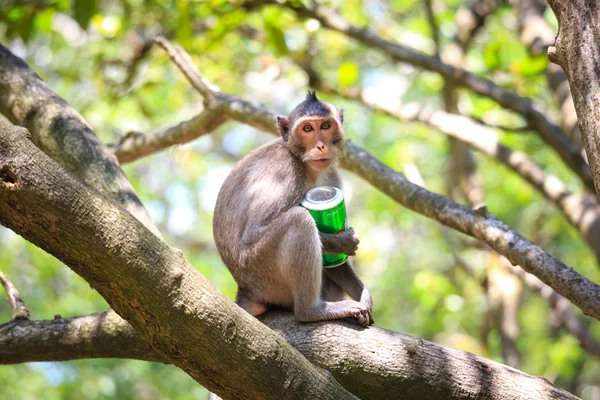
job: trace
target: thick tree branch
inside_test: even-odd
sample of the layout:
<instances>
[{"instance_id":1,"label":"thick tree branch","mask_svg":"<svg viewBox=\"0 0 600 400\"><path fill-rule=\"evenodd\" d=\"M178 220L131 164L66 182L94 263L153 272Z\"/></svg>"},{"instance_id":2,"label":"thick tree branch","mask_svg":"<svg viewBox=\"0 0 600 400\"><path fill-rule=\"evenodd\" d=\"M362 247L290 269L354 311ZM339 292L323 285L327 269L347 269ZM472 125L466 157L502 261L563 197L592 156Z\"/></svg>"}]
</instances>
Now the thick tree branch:
<instances>
[{"instance_id":1,"label":"thick tree branch","mask_svg":"<svg viewBox=\"0 0 600 400\"><path fill-rule=\"evenodd\" d=\"M401 204L414 211L452 228L482 241L510 260L513 265L520 265L529 272L534 274L558 292L570 300L586 314L600 320L600 287L582 276L559 260L548 254L542 249L524 238L489 213L477 213L442 196L430 192L410 182L401 174L390 169L364 150L347 141L342 159L342 165L364 179ZM223 112L232 119L271 133L277 135L275 123L276 115L265 108L221 92L216 92L215 98ZM183 73L191 67L186 66Z\"/></svg>"},{"instance_id":2,"label":"thick tree branch","mask_svg":"<svg viewBox=\"0 0 600 400\"><path fill-rule=\"evenodd\" d=\"M347 322L339 321L306 324L298 323L289 311L269 311L259 319L279 334L315 364L331 372L336 379L362 399L375 399L405 397L419 392L419 399L541 399L575 399L575 397L553 386L543 378L531 376L484 358L402 334L374 327L364 330ZM115 357L165 362L158 354L148 347L128 324L110 311L102 314L56 321L24 321L0 325L0 365L34 361L62 361L82 358Z\"/></svg>"},{"instance_id":3,"label":"thick tree branch","mask_svg":"<svg viewBox=\"0 0 600 400\"><path fill-rule=\"evenodd\" d=\"M0 282L4 288L6 295L8 301L11 307L12 311L12 320L28 320L30 316L29 310L26 307L17 289L7 277L0 271ZM0 181L2 178L2 173L0 170Z\"/></svg>"},{"instance_id":4,"label":"thick tree branch","mask_svg":"<svg viewBox=\"0 0 600 400\"><path fill-rule=\"evenodd\" d=\"M559 30L554 47L549 50L550 60L560 65L567 75L577 113L582 136L594 180L597 197L600 199L600 132L598 128L600 123L600 75L598 63L600 56L600 42L598 38L598 29L600 29L600 4L594 1L580 0L566 1L548 0L558 20Z\"/></svg>"},{"instance_id":5,"label":"thick tree branch","mask_svg":"<svg viewBox=\"0 0 600 400\"><path fill-rule=\"evenodd\" d=\"M444 63L435 58L421 53L411 48L387 41L367 29L361 29L349 23L331 9L318 5L313 8L307 8L295 3L286 2L282 4L274 0L248 0L243 4L248 8L258 7L271 4L288 8L294 11L300 16L318 19L324 27L344 34L368 46L380 49L394 60L407 63L426 70L438 73L447 79L454 81L457 85L468 88L476 93L491 98L504 107L523 115L530 124L540 133L542 138L556 151L563 160L580 178L589 190L593 190L594 184L589 167L577 147L573 144L559 127L554 124L541 112L533 106L531 99L520 96L515 93L500 87L490 81L476 76L464 70Z\"/></svg>"},{"instance_id":6,"label":"thick tree branch","mask_svg":"<svg viewBox=\"0 0 600 400\"><path fill-rule=\"evenodd\" d=\"M126 358L167 363L172 363L167 357L162 356L157 352L126 322L112 310L81 317L64 319L60 318L49 321L12 321L0 326L0 365L8 365L26 362L59 361L100 358Z\"/></svg>"},{"instance_id":7,"label":"thick tree branch","mask_svg":"<svg viewBox=\"0 0 600 400\"><path fill-rule=\"evenodd\" d=\"M270 398L285 391L292 398L324 398L335 399L354 398L333 379L324 376L309 362L272 331L265 327L224 296L187 262L180 251L170 247L147 229L134 217L114 202L100 195L88 186L83 184L39 150L24 134L7 123L0 121L0 169L3 173L0 182L0 222L36 245L54 255L80 275L105 298L114 310L131 324L134 329L158 352L212 391L228 399L245 399L256 396Z\"/></svg>"},{"instance_id":8,"label":"thick tree branch","mask_svg":"<svg viewBox=\"0 0 600 400\"><path fill-rule=\"evenodd\" d=\"M0 45L0 112L16 125L26 127L31 134L35 144L56 161L88 184L117 201L156 234L160 234L115 158L96 136L82 116L61 98L23 61L14 55L5 47Z\"/></svg>"}]
</instances>

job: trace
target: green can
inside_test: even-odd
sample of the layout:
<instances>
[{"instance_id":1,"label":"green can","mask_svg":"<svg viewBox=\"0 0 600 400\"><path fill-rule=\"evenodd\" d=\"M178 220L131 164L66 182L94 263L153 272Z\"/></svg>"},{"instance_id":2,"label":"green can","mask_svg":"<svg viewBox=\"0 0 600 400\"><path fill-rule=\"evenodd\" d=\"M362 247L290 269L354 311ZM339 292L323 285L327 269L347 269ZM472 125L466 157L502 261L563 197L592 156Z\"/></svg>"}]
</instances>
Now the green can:
<instances>
[{"instance_id":1,"label":"green can","mask_svg":"<svg viewBox=\"0 0 600 400\"><path fill-rule=\"evenodd\" d=\"M318 230L324 233L335 234L343 232L346 228L346 211L343 193L339 188L331 186L321 186L309 190L301 204L301 206L307 209L315 221L317 226ZM345 254L338 254L323 252L323 267L328 268L338 266L344 263L349 257Z\"/></svg>"}]
</instances>

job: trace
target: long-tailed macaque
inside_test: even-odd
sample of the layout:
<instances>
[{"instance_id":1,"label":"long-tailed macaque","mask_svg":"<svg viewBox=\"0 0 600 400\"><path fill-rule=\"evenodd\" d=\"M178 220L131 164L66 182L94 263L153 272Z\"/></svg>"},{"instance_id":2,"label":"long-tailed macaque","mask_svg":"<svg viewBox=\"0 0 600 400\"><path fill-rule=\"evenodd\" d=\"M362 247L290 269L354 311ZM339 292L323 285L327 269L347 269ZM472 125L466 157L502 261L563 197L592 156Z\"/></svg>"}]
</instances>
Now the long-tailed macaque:
<instances>
[{"instance_id":1,"label":"long-tailed macaque","mask_svg":"<svg viewBox=\"0 0 600 400\"><path fill-rule=\"evenodd\" d=\"M336 168L336 161L343 147L343 111L317 99L315 92L308 92L306 98L286 117L277 117L277 123L281 138L272 141L257 149L238 162L222 186L217 200L213 223L216 244L222 258L239 286L236 303L253 316L258 316L273 305L292 309L298 321L316 321L351 318L366 326L373 323L371 313L372 303L370 294L356 275L349 262L336 267L324 269L322 265L322 251L354 255L359 241L352 227L339 234L325 234L318 231L312 217L300 204L308 190L323 185L342 187ZM346 292L353 300L343 299Z\"/></svg>"}]
</instances>

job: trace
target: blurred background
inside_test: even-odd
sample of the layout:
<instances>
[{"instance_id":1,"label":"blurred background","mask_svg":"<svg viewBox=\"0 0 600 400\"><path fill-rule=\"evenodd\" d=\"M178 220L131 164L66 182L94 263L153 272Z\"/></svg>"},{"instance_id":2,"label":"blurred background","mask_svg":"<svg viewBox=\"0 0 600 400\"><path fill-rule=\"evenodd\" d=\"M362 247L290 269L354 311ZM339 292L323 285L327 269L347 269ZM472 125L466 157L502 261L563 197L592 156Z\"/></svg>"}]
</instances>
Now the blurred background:
<instances>
[{"instance_id":1,"label":"blurred background","mask_svg":"<svg viewBox=\"0 0 600 400\"><path fill-rule=\"evenodd\" d=\"M265 7L249 11L222 0L36 0L27 2L4 0L0 6L0 41L30 65L61 97L78 110L107 145L131 131L150 133L191 118L202 111L202 100L159 47L142 53L143 45L156 34L163 34L187 50L200 71L222 90L286 115L303 98L309 86L309 77L300 64L308 59L323 82L338 89L367 88L390 104L415 101L434 109L443 109L443 79L439 75L396 63L379 50L370 48L341 34L324 29L316 19L302 19L284 7ZM355 262L358 274L372 293L376 325L474 353L543 377L585 399L600 399L600 361L581 346L577 337L562 327L560 313L538 292L531 289L483 246L399 205L366 183L343 170L351 224L362 238ZM122 166L168 243L182 249L188 260L230 299L235 297L236 285L217 254L212 237L212 211L221 184L236 161L273 136L230 121L211 134ZM60 363L35 363L0 367L0 399L176 399L205 398L208 392L176 367L127 360L86 360ZM421 124L401 122L337 95L319 93L319 97L344 109L346 137L420 185L468 204L449 182L451 149L446 136ZM600 282L600 269L592 251L555 207L516 174L486 156L474 153L485 204L493 214L592 281ZM106 302L69 268L8 230L0 226L0 269L15 283L35 320L77 316L108 309ZM514 5L501 3L471 43L462 67L532 99L554 119L561 116L544 74L548 64L546 55L533 56L521 42ZM433 55L437 48L425 0L338 0L324 2L357 26L366 27L385 38ZM461 89L458 96L458 111L489 123L515 128L501 130L501 143L524 152L547 172L559 176L575 193L583 190L580 181L536 134L522 129L526 122L490 100ZM457 11L467 5L462 0L436 1L431 4L441 48L452 43L457 32ZM592 337L600 342L600 324L575 312ZM0 302L0 322L11 320L9 303ZM542 16L556 30L556 20L548 8Z\"/></svg>"}]
</instances>

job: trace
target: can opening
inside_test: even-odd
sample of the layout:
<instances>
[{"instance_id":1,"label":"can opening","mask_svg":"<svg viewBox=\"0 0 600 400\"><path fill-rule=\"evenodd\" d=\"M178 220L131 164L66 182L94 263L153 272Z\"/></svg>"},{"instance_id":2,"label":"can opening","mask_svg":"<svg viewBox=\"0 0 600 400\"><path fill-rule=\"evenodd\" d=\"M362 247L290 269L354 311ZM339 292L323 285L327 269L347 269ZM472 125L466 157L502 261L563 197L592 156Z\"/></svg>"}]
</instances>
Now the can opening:
<instances>
[{"instance_id":1,"label":"can opening","mask_svg":"<svg viewBox=\"0 0 600 400\"><path fill-rule=\"evenodd\" d=\"M322 203L327 202L333 199L336 195L336 191L334 187L321 187L315 188L309 191L306 196L307 200L313 203Z\"/></svg>"}]
</instances>

